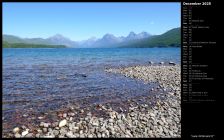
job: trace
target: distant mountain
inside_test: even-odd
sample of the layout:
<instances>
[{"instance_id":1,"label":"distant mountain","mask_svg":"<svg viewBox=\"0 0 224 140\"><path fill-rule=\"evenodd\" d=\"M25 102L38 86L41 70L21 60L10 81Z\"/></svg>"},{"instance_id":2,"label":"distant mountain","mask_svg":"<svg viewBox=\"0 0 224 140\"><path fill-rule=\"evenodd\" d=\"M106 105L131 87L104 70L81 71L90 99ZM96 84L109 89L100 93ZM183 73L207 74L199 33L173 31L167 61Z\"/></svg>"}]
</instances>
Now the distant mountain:
<instances>
[{"instance_id":1,"label":"distant mountain","mask_svg":"<svg viewBox=\"0 0 224 140\"><path fill-rule=\"evenodd\" d=\"M130 32L128 36L126 37L120 36L122 37L117 37L112 34L105 34L102 38L98 39L94 38L95 39L89 39L85 41L81 41L78 46L79 47L91 47L96 48L98 47L103 48L101 47L105 48L116 47L118 43L119 44L125 42L129 42L129 41L141 39L146 38L152 36L146 32L138 33L140 34L135 34L134 32Z\"/></svg>"},{"instance_id":2,"label":"distant mountain","mask_svg":"<svg viewBox=\"0 0 224 140\"><path fill-rule=\"evenodd\" d=\"M57 34L53 36L46 39L46 40L52 44L59 45L65 45L71 47L77 46L75 45L78 44L74 41L70 40L70 39L59 34Z\"/></svg>"},{"instance_id":3,"label":"distant mountain","mask_svg":"<svg viewBox=\"0 0 224 140\"><path fill-rule=\"evenodd\" d=\"M10 35L3 35L3 41L6 41L12 43L25 43L25 40L16 36Z\"/></svg>"},{"instance_id":4,"label":"distant mountain","mask_svg":"<svg viewBox=\"0 0 224 140\"><path fill-rule=\"evenodd\" d=\"M131 32L125 37L123 36L117 37L112 34L106 33L103 37L98 39L94 37L91 38L86 40L80 41L73 41L68 38L63 36L59 34L57 34L51 37L45 39L41 38L21 38L16 36L10 35L3 35L3 41L5 41L9 43L9 44L14 43L34 44L51 45L64 45L69 47L82 48L101 48L122 47L162 47L160 46L173 47L180 46L180 36L181 38L180 32L180 28L175 28L171 30L170 30L163 34L159 35L150 35L150 34L146 32L142 32L137 34L133 32Z\"/></svg>"},{"instance_id":5,"label":"distant mountain","mask_svg":"<svg viewBox=\"0 0 224 140\"><path fill-rule=\"evenodd\" d=\"M3 35L3 41L5 41L9 43L19 43L30 44L34 44L51 45L64 45L70 47L74 47L77 43L75 41L71 41L71 40L67 38L62 36L62 35L57 34L54 36L50 37L46 39L40 38L21 38L16 36L10 35Z\"/></svg>"},{"instance_id":6,"label":"distant mountain","mask_svg":"<svg viewBox=\"0 0 224 140\"><path fill-rule=\"evenodd\" d=\"M181 44L181 33L180 28L175 28L168 31L161 35L150 36L150 37L137 40L132 40L132 41L119 44L118 43L118 47L141 47L139 48L146 47L179 47Z\"/></svg>"},{"instance_id":7,"label":"distant mountain","mask_svg":"<svg viewBox=\"0 0 224 140\"><path fill-rule=\"evenodd\" d=\"M135 32L130 32L129 34L125 39L126 41L131 40L135 40L147 38L151 36L151 35L146 32L142 32L138 34L133 33Z\"/></svg>"},{"instance_id":8,"label":"distant mountain","mask_svg":"<svg viewBox=\"0 0 224 140\"><path fill-rule=\"evenodd\" d=\"M115 35L109 34L105 34L102 38L95 41L93 45L95 47L111 47L115 44L122 42L122 39L114 36Z\"/></svg>"},{"instance_id":9,"label":"distant mountain","mask_svg":"<svg viewBox=\"0 0 224 140\"><path fill-rule=\"evenodd\" d=\"M151 37L152 35L146 32L142 32L138 34L136 39L141 39Z\"/></svg>"},{"instance_id":10,"label":"distant mountain","mask_svg":"<svg viewBox=\"0 0 224 140\"><path fill-rule=\"evenodd\" d=\"M35 44L39 44L52 45L57 45L53 43L52 43L45 39L41 38L24 38L23 40L25 41L22 43ZM9 42L9 41L8 40L8 42Z\"/></svg>"},{"instance_id":11,"label":"distant mountain","mask_svg":"<svg viewBox=\"0 0 224 140\"><path fill-rule=\"evenodd\" d=\"M83 48L88 48L92 47L95 42L96 42L97 38L96 37L93 37L89 38L89 39L78 42L78 45L76 46Z\"/></svg>"}]
</instances>

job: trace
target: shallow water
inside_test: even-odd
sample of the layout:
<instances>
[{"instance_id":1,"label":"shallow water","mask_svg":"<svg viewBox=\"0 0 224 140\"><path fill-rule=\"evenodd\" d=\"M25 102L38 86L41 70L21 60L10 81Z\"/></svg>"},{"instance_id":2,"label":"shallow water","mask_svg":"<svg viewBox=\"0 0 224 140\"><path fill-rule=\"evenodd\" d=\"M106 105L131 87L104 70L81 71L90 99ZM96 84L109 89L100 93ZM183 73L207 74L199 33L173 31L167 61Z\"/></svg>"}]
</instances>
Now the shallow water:
<instances>
[{"instance_id":1,"label":"shallow water","mask_svg":"<svg viewBox=\"0 0 224 140\"><path fill-rule=\"evenodd\" d=\"M3 116L6 121L13 120L13 116L12 113L19 112L22 114L31 108L35 108L35 112L46 112L50 110L58 109L63 106L72 102L78 103L88 98L88 102L86 102L82 105L87 106L93 104L118 100L119 101L126 100L131 98L148 94L151 88L159 85L155 84L146 84L139 80L128 78L118 74L106 73L104 68L119 67L137 65L147 65L149 61L158 62L164 61L165 62L172 61L180 64L180 48L129 48L97 49L36 49L3 49Z\"/></svg>"}]
</instances>

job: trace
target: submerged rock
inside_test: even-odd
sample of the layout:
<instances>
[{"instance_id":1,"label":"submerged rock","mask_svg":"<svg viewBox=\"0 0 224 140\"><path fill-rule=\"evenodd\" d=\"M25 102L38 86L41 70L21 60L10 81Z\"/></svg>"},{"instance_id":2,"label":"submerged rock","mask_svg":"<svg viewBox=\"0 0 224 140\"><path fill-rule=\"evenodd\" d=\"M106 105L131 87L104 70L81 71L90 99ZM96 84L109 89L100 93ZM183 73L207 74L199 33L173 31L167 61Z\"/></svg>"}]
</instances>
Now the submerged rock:
<instances>
[{"instance_id":1,"label":"submerged rock","mask_svg":"<svg viewBox=\"0 0 224 140\"><path fill-rule=\"evenodd\" d=\"M158 63L162 65L165 63L163 62Z\"/></svg>"},{"instance_id":2,"label":"submerged rock","mask_svg":"<svg viewBox=\"0 0 224 140\"><path fill-rule=\"evenodd\" d=\"M172 65L176 65L174 62L170 61L169 64Z\"/></svg>"},{"instance_id":3,"label":"submerged rock","mask_svg":"<svg viewBox=\"0 0 224 140\"><path fill-rule=\"evenodd\" d=\"M150 63L151 65L155 63L151 61L149 61L149 65Z\"/></svg>"}]
</instances>

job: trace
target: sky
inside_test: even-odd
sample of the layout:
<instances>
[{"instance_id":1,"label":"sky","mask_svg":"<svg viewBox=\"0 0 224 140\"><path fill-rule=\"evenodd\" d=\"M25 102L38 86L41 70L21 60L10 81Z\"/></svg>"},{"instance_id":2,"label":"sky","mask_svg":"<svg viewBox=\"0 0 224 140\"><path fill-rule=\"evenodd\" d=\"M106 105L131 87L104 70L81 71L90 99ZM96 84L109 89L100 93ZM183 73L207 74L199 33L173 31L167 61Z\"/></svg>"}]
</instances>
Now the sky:
<instances>
[{"instance_id":1,"label":"sky","mask_svg":"<svg viewBox=\"0 0 224 140\"><path fill-rule=\"evenodd\" d=\"M181 10L180 3L172 2L167 3L163 2L155 3L156 2L124 3L119 2L117 3L99 3L101 2L93 3L67 3L46 3L36 2L25 3L27 2L19 3L5 2L3 5L3 34L15 35L24 38L33 38L38 37L47 38L56 34L60 34L71 39L71 40L78 41L84 40L93 37L100 38L107 33L117 36L127 36L132 31L139 33L145 31L153 35L159 35L173 28L180 27L181 17Z\"/></svg>"}]
</instances>

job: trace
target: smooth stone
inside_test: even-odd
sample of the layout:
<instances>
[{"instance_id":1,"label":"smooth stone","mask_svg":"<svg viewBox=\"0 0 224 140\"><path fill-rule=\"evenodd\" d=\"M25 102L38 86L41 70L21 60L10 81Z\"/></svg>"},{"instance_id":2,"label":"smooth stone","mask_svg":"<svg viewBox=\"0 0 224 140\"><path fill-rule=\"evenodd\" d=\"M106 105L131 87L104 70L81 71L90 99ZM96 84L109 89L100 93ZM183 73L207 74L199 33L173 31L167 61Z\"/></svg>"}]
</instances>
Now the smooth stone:
<instances>
[{"instance_id":1,"label":"smooth stone","mask_svg":"<svg viewBox=\"0 0 224 140\"><path fill-rule=\"evenodd\" d=\"M133 136L130 132L131 131L126 131L126 134L130 136L130 137L134 137Z\"/></svg>"},{"instance_id":2,"label":"smooth stone","mask_svg":"<svg viewBox=\"0 0 224 140\"><path fill-rule=\"evenodd\" d=\"M40 125L40 127L44 127L44 122L41 122Z\"/></svg>"},{"instance_id":3,"label":"smooth stone","mask_svg":"<svg viewBox=\"0 0 224 140\"><path fill-rule=\"evenodd\" d=\"M176 65L174 62L170 61L169 64L172 65Z\"/></svg>"},{"instance_id":4,"label":"smooth stone","mask_svg":"<svg viewBox=\"0 0 224 140\"><path fill-rule=\"evenodd\" d=\"M73 119L73 117L71 117L70 116L69 121L72 121Z\"/></svg>"},{"instance_id":5,"label":"smooth stone","mask_svg":"<svg viewBox=\"0 0 224 140\"><path fill-rule=\"evenodd\" d=\"M75 116L75 113L70 113L70 116Z\"/></svg>"},{"instance_id":6,"label":"smooth stone","mask_svg":"<svg viewBox=\"0 0 224 140\"><path fill-rule=\"evenodd\" d=\"M84 134L80 134L80 138L85 138L85 135Z\"/></svg>"},{"instance_id":7,"label":"smooth stone","mask_svg":"<svg viewBox=\"0 0 224 140\"><path fill-rule=\"evenodd\" d=\"M106 133L102 133L102 138L105 138L106 135L104 134Z\"/></svg>"},{"instance_id":8,"label":"smooth stone","mask_svg":"<svg viewBox=\"0 0 224 140\"><path fill-rule=\"evenodd\" d=\"M24 136L28 134L29 133L28 130L26 130L22 132L22 136Z\"/></svg>"},{"instance_id":9,"label":"smooth stone","mask_svg":"<svg viewBox=\"0 0 224 140\"><path fill-rule=\"evenodd\" d=\"M62 127L66 125L67 124L67 120L65 119L59 122L59 127Z\"/></svg>"},{"instance_id":10,"label":"smooth stone","mask_svg":"<svg viewBox=\"0 0 224 140\"><path fill-rule=\"evenodd\" d=\"M55 138L55 136L53 135L46 135L48 136L43 136L43 138Z\"/></svg>"},{"instance_id":11,"label":"smooth stone","mask_svg":"<svg viewBox=\"0 0 224 140\"><path fill-rule=\"evenodd\" d=\"M107 137L108 136L109 138L109 131L107 130L105 132Z\"/></svg>"},{"instance_id":12,"label":"smooth stone","mask_svg":"<svg viewBox=\"0 0 224 140\"><path fill-rule=\"evenodd\" d=\"M48 123L44 123L44 127L47 128L49 127L49 124Z\"/></svg>"},{"instance_id":13,"label":"smooth stone","mask_svg":"<svg viewBox=\"0 0 224 140\"><path fill-rule=\"evenodd\" d=\"M99 124L95 122L91 124L94 126L99 126Z\"/></svg>"},{"instance_id":14,"label":"smooth stone","mask_svg":"<svg viewBox=\"0 0 224 140\"><path fill-rule=\"evenodd\" d=\"M53 133L55 136L59 135L59 131L57 130L53 130Z\"/></svg>"},{"instance_id":15,"label":"smooth stone","mask_svg":"<svg viewBox=\"0 0 224 140\"><path fill-rule=\"evenodd\" d=\"M83 130L80 130L79 133L80 135L83 134Z\"/></svg>"},{"instance_id":16,"label":"smooth stone","mask_svg":"<svg viewBox=\"0 0 224 140\"><path fill-rule=\"evenodd\" d=\"M40 134L38 133L34 136L37 138L41 137L40 136Z\"/></svg>"},{"instance_id":17,"label":"smooth stone","mask_svg":"<svg viewBox=\"0 0 224 140\"><path fill-rule=\"evenodd\" d=\"M33 136L33 134L31 133L28 134L24 137L28 138L32 138Z\"/></svg>"},{"instance_id":18,"label":"smooth stone","mask_svg":"<svg viewBox=\"0 0 224 140\"><path fill-rule=\"evenodd\" d=\"M13 130L14 133L18 133L20 130L20 128L19 127L15 127Z\"/></svg>"},{"instance_id":19,"label":"smooth stone","mask_svg":"<svg viewBox=\"0 0 224 140\"><path fill-rule=\"evenodd\" d=\"M72 131L73 130L72 126L69 126L69 130Z\"/></svg>"},{"instance_id":20,"label":"smooth stone","mask_svg":"<svg viewBox=\"0 0 224 140\"><path fill-rule=\"evenodd\" d=\"M42 133L42 130L41 129L37 129L37 131L38 133Z\"/></svg>"},{"instance_id":21,"label":"smooth stone","mask_svg":"<svg viewBox=\"0 0 224 140\"><path fill-rule=\"evenodd\" d=\"M25 114L24 113L23 117L27 117L29 115Z\"/></svg>"},{"instance_id":22,"label":"smooth stone","mask_svg":"<svg viewBox=\"0 0 224 140\"><path fill-rule=\"evenodd\" d=\"M155 114L154 113L150 113L148 114L152 117L155 117Z\"/></svg>"},{"instance_id":23,"label":"smooth stone","mask_svg":"<svg viewBox=\"0 0 224 140\"><path fill-rule=\"evenodd\" d=\"M53 128L57 126L57 124L55 123L51 123L51 127Z\"/></svg>"},{"instance_id":24,"label":"smooth stone","mask_svg":"<svg viewBox=\"0 0 224 140\"><path fill-rule=\"evenodd\" d=\"M47 132L47 128L43 128L43 132L47 133L45 132Z\"/></svg>"},{"instance_id":25,"label":"smooth stone","mask_svg":"<svg viewBox=\"0 0 224 140\"><path fill-rule=\"evenodd\" d=\"M101 138L101 134L99 133L97 133L97 138Z\"/></svg>"},{"instance_id":26,"label":"smooth stone","mask_svg":"<svg viewBox=\"0 0 224 140\"><path fill-rule=\"evenodd\" d=\"M129 114L131 115L129 116L134 117L135 115L135 113L133 112Z\"/></svg>"},{"instance_id":27,"label":"smooth stone","mask_svg":"<svg viewBox=\"0 0 224 140\"><path fill-rule=\"evenodd\" d=\"M14 138L20 138L22 136L18 133L17 132L14 136L16 137Z\"/></svg>"},{"instance_id":28,"label":"smooth stone","mask_svg":"<svg viewBox=\"0 0 224 140\"><path fill-rule=\"evenodd\" d=\"M113 123L115 121L112 119L107 120L110 122L108 123Z\"/></svg>"},{"instance_id":29,"label":"smooth stone","mask_svg":"<svg viewBox=\"0 0 224 140\"><path fill-rule=\"evenodd\" d=\"M66 136L69 138L73 138L74 137L72 132L70 131L66 133Z\"/></svg>"},{"instance_id":30,"label":"smooth stone","mask_svg":"<svg viewBox=\"0 0 224 140\"><path fill-rule=\"evenodd\" d=\"M91 112L90 112L86 114L88 115L86 116L92 116Z\"/></svg>"},{"instance_id":31,"label":"smooth stone","mask_svg":"<svg viewBox=\"0 0 224 140\"><path fill-rule=\"evenodd\" d=\"M26 126L22 125L21 128L23 129L27 129Z\"/></svg>"},{"instance_id":32,"label":"smooth stone","mask_svg":"<svg viewBox=\"0 0 224 140\"><path fill-rule=\"evenodd\" d=\"M163 125L164 124L160 119L157 123L160 125Z\"/></svg>"},{"instance_id":33,"label":"smooth stone","mask_svg":"<svg viewBox=\"0 0 224 140\"><path fill-rule=\"evenodd\" d=\"M79 127L73 127L74 130L79 130Z\"/></svg>"},{"instance_id":34,"label":"smooth stone","mask_svg":"<svg viewBox=\"0 0 224 140\"><path fill-rule=\"evenodd\" d=\"M67 116L66 112L65 114L64 112L63 117L66 118Z\"/></svg>"},{"instance_id":35,"label":"smooth stone","mask_svg":"<svg viewBox=\"0 0 224 140\"><path fill-rule=\"evenodd\" d=\"M168 131L164 126L163 130L165 134L168 134Z\"/></svg>"},{"instance_id":36,"label":"smooth stone","mask_svg":"<svg viewBox=\"0 0 224 140\"><path fill-rule=\"evenodd\" d=\"M173 136L173 132L171 131L169 131L169 133L172 137Z\"/></svg>"},{"instance_id":37,"label":"smooth stone","mask_svg":"<svg viewBox=\"0 0 224 140\"><path fill-rule=\"evenodd\" d=\"M158 63L163 65L165 63L163 62Z\"/></svg>"},{"instance_id":38,"label":"smooth stone","mask_svg":"<svg viewBox=\"0 0 224 140\"><path fill-rule=\"evenodd\" d=\"M62 117L64 115L60 113L59 112L58 117Z\"/></svg>"},{"instance_id":39,"label":"smooth stone","mask_svg":"<svg viewBox=\"0 0 224 140\"><path fill-rule=\"evenodd\" d=\"M41 116L37 118L40 120L44 118L44 117Z\"/></svg>"},{"instance_id":40,"label":"smooth stone","mask_svg":"<svg viewBox=\"0 0 224 140\"><path fill-rule=\"evenodd\" d=\"M59 135L58 138L65 138L64 135Z\"/></svg>"},{"instance_id":41,"label":"smooth stone","mask_svg":"<svg viewBox=\"0 0 224 140\"><path fill-rule=\"evenodd\" d=\"M180 118L175 117L174 116L174 121L177 122L181 121L178 119Z\"/></svg>"},{"instance_id":42,"label":"smooth stone","mask_svg":"<svg viewBox=\"0 0 224 140\"><path fill-rule=\"evenodd\" d=\"M89 138L93 138L93 135L92 134L88 134L87 138L88 137Z\"/></svg>"},{"instance_id":43,"label":"smooth stone","mask_svg":"<svg viewBox=\"0 0 224 140\"><path fill-rule=\"evenodd\" d=\"M48 128L48 132L51 132L52 130L52 128Z\"/></svg>"},{"instance_id":44,"label":"smooth stone","mask_svg":"<svg viewBox=\"0 0 224 140\"><path fill-rule=\"evenodd\" d=\"M154 62L150 61L149 60L149 64L154 64Z\"/></svg>"},{"instance_id":45,"label":"smooth stone","mask_svg":"<svg viewBox=\"0 0 224 140\"><path fill-rule=\"evenodd\" d=\"M165 123L166 123L166 119L163 117L161 117L161 120Z\"/></svg>"}]
</instances>

